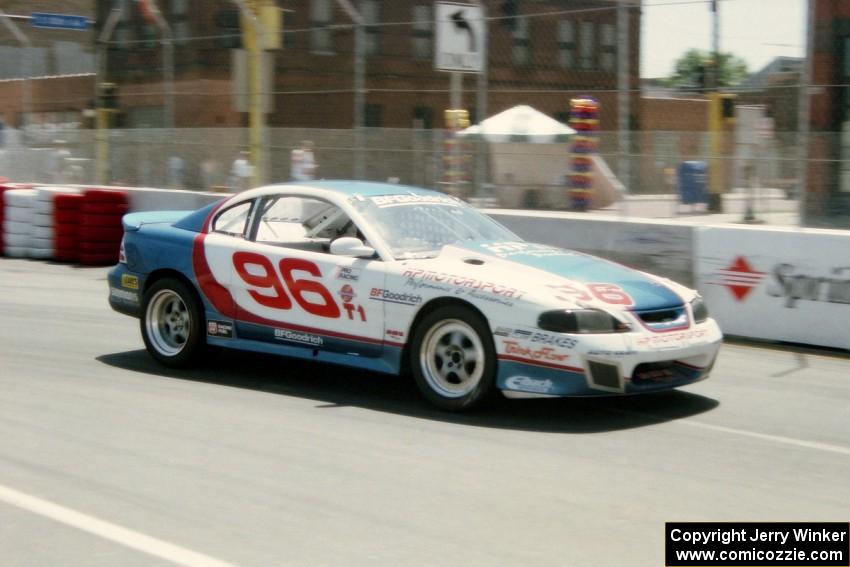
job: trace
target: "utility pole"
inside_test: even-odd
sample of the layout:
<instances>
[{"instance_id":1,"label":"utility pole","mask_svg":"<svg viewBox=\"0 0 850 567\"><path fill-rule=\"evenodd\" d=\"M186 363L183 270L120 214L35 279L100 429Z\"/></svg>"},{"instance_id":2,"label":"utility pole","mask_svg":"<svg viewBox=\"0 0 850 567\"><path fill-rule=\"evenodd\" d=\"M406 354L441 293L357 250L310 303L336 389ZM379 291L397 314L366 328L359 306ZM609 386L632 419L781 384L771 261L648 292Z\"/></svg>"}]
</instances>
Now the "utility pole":
<instances>
[{"instance_id":1,"label":"utility pole","mask_svg":"<svg viewBox=\"0 0 850 567\"><path fill-rule=\"evenodd\" d=\"M799 202L799 225L804 228L806 221L807 191L810 127L810 87L812 80L812 70L814 54L815 22L815 0L808 0L807 11L807 32L806 55L803 65L798 106L798 182L797 191Z\"/></svg>"},{"instance_id":2,"label":"utility pole","mask_svg":"<svg viewBox=\"0 0 850 567\"><path fill-rule=\"evenodd\" d=\"M353 97L354 159L353 170L355 179L365 179L365 164L363 134L363 130L365 126L364 114L365 106L365 72L366 68L365 35L365 22L361 12L356 9L350 0L337 0L337 2L344 10L355 25Z\"/></svg>"},{"instance_id":3,"label":"utility pole","mask_svg":"<svg viewBox=\"0 0 850 567\"><path fill-rule=\"evenodd\" d=\"M96 129L95 134L95 179L97 184L104 185L108 182L110 157L109 138L109 132L111 116L115 111L113 105L115 94L115 85L105 81L108 72L107 57L107 45L114 32L115 28L122 17L123 13L121 8L114 7L110 12L97 39L97 72L95 88L96 107L95 112Z\"/></svg>"},{"instance_id":4,"label":"utility pole","mask_svg":"<svg viewBox=\"0 0 850 567\"><path fill-rule=\"evenodd\" d=\"M477 94L476 99L477 119L479 123L486 118L488 102L488 58L489 52L488 39L489 33L484 33L480 39L481 45L482 68L477 77ZM475 194L483 197L483 186L486 178L487 160L487 144L481 136L476 141L476 179ZM486 6L484 0L478 0L485 32L489 26L489 22L487 18Z\"/></svg>"},{"instance_id":5,"label":"utility pole","mask_svg":"<svg viewBox=\"0 0 850 567\"><path fill-rule=\"evenodd\" d=\"M720 156L722 149L722 125L723 121L721 96L719 92L720 75L719 46L719 23L718 0L711 0L710 7L712 14L712 60L708 76L709 82L709 129L710 149L708 211L716 213L722 212L722 197L724 186L724 165Z\"/></svg>"},{"instance_id":6,"label":"utility pole","mask_svg":"<svg viewBox=\"0 0 850 567\"><path fill-rule=\"evenodd\" d=\"M174 115L175 111L174 98L174 59L173 36L172 30L156 4L156 0L149 0L146 14L150 15L159 29L161 38L161 42L163 49L163 75L164 97L164 128L174 128Z\"/></svg>"},{"instance_id":7,"label":"utility pole","mask_svg":"<svg viewBox=\"0 0 850 567\"><path fill-rule=\"evenodd\" d=\"M250 159L252 166L252 186L262 185L265 181L264 141L265 137L265 118L262 95L264 80L263 51L262 47L266 34L266 29L260 19L261 8L268 5L267 0L234 0L242 13L242 34L243 44L248 53L248 63L249 95L248 99L249 121L249 145Z\"/></svg>"},{"instance_id":8,"label":"utility pole","mask_svg":"<svg viewBox=\"0 0 850 567\"><path fill-rule=\"evenodd\" d=\"M619 0L617 10L618 48L617 59L618 103L619 157L619 177L628 193L630 185L630 144L631 140L630 121L630 51L629 14L627 4L631 0Z\"/></svg>"}]
</instances>

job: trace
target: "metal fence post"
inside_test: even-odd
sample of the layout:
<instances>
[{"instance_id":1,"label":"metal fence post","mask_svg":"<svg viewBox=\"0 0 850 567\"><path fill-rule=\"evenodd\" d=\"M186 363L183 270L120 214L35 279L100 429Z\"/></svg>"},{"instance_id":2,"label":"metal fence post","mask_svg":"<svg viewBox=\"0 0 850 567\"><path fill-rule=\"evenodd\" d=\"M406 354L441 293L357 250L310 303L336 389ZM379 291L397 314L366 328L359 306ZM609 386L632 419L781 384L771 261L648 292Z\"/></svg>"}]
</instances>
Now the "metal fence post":
<instances>
[{"instance_id":1,"label":"metal fence post","mask_svg":"<svg viewBox=\"0 0 850 567\"><path fill-rule=\"evenodd\" d=\"M798 183L797 187L798 197L798 226L805 226L807 213L806 209L807 194L810 122L810 85L812 81L812 63L814 55L815 15L815 9L814 0L808 0L807 13L807 29L806 54L801 75L801 81L798 106L798 137L797 141L798 153Z\"/></svg>"},{"instance_id":2,"label":"metal fence post","mask_svg":"<svg viewBox=\"0 0 850 567\"><path fill-rule=\"evenodd\" d=\"M20 62L22 77L21 76L22 84L21 90L22 102L22 114L31 120L32 116L32 102L31 79L32 72L31 59L31 42L27 37L9 17L3 10L0 10L0 19L5 27L14 35L23 48L23 53ZM27 140L26 132L22 122L21 127L23 140Z\"/></svg>"}]
</instances>

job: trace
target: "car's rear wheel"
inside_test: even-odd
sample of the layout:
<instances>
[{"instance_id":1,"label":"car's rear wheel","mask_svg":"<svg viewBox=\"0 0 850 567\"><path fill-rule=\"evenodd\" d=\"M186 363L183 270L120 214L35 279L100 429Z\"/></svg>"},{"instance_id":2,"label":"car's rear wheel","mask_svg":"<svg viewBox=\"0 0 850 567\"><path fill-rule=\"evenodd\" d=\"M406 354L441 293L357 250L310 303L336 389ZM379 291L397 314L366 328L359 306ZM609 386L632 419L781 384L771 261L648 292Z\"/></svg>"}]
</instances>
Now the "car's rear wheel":
<instances>
[{"instance_id":1,"label":"car's rear wheel","mask_svg":"<svg viewBox=\"0 0 850 567\"><path fill-rule=\"evenodd\" d=\"M413 332L410 357L411 369L418 388L429 401L442 409L453 411L467 410L482 404L494 390L496 371L496 358L495 351L486 322L472 309L458 305L439 307L425 316Z\"/></svg>"},{"instance_id":2,"label":"car's rear wheel","mask_svg":"<svg viewBox=\"0 0 850 567\"><path fill-rule=\"evenodd\" d=\"M197 361L206 348L204 331L203 313L194 293L187 285L177 279L165 278L154 283L144 294L140 324L144 343L149 353L158 361L171 367L186 367Z\"/></svg>"}]
</instances>

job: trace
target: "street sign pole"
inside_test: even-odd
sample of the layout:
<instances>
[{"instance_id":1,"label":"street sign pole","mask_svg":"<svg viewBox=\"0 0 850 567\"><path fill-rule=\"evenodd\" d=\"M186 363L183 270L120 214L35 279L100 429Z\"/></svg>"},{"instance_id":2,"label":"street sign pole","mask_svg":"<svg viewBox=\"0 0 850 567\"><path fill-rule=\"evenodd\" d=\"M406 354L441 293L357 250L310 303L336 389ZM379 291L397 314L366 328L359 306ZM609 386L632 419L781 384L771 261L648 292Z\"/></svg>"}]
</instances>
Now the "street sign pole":
<instances>
[{"instance_id":1,"label":"street sign pole","mask_svg":"<svg viewBox=\"0 0 850 567\"><path fill-rule=\"evenodd\" d=\"M454 2L437 2L435 6L436 36L434 59L435 69L449 72L449 105L452 111L463 110L463 73L482 73L486 56L486 27L483 3L471 4L462 4ZM457 140L449 140L448 158L453 168L457 169L460 159L461 148ZM457 124L447 125L450 131L449 136L456 136ZM481 84L479 76L479 92ZM479 184L481 179L475 179Z\"/></svg>"},{"instance_id":2,"label":"street sign pole","mask_svg":"<svg viewBox=\"0 0 850 567\"><path fill-rule=\"evenodd\" d=\"M455 71L450 73L450 107L453 109L458 109L462 107L463 89L463 74Z\"/></svg>"}]
</instances>

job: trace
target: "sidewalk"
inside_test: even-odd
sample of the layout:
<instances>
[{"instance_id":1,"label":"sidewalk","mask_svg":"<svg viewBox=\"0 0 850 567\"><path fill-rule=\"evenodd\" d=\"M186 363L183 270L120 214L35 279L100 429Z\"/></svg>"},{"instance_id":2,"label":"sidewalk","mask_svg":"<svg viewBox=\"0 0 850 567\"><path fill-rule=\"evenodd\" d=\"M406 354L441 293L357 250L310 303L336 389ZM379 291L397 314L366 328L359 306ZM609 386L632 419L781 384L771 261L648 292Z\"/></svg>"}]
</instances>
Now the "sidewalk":
<instances>
[{"instance_id":1,"label":"sidewalk","mask_svg":"<svg viewBox=\"0 0 850 567\"><path fill-rule=\"evenodd\" d=\"M681 205L677 195L631 195L609 207L578 214L582 214L592 217L613 217L676 220L694 224L745 224L744 218L747 207L747 195L739 190L723 195L723 213L707 213L705 204ZM785 198L785 193L779 189L764 188L753 190L752 209L756 224L780 226L797 226L799 217L797 200ZM492 204L483 199L481 203L472 203L479 207L496 209Z\"/></svg>"}]
</instances>

